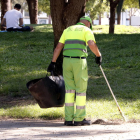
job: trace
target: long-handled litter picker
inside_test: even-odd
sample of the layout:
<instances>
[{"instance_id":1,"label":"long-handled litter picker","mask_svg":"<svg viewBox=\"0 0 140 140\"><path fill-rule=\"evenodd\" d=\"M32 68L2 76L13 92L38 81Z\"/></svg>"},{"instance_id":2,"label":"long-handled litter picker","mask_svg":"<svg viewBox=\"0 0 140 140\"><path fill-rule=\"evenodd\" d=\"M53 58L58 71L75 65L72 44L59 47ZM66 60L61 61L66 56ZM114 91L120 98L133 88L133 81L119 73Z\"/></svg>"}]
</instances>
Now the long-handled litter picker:
<instances>
[{"instance_id":1,"label":"long-handled litter picker","mask_svg":"<svg viewBox=\"0 0 140 140\"><path fill-rule=\"evenodd\" d=\"M115 101L119 111L125 122L127 122L127 120L120 108L118 103L114 95L112 90L108 81L102 68L100 64L99 66L105 79L108 86L113 97Z\"/></svg>"}]
</instances>

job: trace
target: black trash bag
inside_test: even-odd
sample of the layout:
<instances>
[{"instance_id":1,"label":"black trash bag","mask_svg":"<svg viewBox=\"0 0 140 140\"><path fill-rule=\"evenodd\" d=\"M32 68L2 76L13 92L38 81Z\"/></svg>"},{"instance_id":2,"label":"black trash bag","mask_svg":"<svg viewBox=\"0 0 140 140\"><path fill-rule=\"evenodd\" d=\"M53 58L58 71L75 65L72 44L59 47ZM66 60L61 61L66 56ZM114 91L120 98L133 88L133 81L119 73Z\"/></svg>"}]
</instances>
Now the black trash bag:
<instances>
[{"instance_id":1,"label":"black trash bag","mask_svg":"<svg viewBox=\"0 0 140 140\"><path fill-rule=\"evenodd\" d=\"M44 108L57 107L62 107L64 105L65 97L65 88L64 81L62 76L47 76L44 78L36 79L29 81L26 85L28 89L37 102L39 104L40 108Z\"/></svg>"}]
</instances>

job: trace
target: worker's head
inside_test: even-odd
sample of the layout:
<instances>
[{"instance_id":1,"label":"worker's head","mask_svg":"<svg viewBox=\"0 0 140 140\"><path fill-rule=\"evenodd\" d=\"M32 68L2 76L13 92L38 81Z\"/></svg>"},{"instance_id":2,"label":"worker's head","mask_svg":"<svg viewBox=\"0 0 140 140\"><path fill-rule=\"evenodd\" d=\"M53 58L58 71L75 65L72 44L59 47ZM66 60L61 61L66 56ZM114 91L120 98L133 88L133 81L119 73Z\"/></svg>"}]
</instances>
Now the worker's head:
<instances>
[{"instance_id":1,"label":"worker's head","mask_svg":"<svg viewBox=\"0 0 140 140\"><path fill-rule=\"evenodd\" d=\"M20 10L21 9L21 5L19 4L15 4L14 9Z\"/></svg>"},{"instance_id":2,"label":"worker's head","mask_svg":"<svg viewBox=\"0 0 140 140\"><path fill-rule=\"evenodd\" d=\"M92 30L92 22L91 18L87 16L84 16L80 18L80 22L84 23L84 24Z\"/></svg>"}]
</instances>

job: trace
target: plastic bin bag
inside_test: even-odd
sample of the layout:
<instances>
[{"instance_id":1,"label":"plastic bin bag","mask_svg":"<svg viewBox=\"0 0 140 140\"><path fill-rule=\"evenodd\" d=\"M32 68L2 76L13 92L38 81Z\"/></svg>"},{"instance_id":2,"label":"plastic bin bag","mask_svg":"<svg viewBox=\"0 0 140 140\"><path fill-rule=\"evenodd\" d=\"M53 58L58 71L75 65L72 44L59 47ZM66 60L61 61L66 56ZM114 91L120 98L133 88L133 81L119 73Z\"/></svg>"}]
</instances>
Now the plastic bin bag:
<instances>
[{"instance_id":1,"label":"plastic bin bag","mask_svg":"<svg viewBox=\"0 0 140 140\"><path fill-rule=\"evenodd\" d=\"M39 104L40 108L44 108L57 107L62 107L64 105L65 97L65 88L64 81L62 76L47 76L44 78L36 79L29 81L26 85L28 89L37 102Z\"/></svg>"}]
</instances>

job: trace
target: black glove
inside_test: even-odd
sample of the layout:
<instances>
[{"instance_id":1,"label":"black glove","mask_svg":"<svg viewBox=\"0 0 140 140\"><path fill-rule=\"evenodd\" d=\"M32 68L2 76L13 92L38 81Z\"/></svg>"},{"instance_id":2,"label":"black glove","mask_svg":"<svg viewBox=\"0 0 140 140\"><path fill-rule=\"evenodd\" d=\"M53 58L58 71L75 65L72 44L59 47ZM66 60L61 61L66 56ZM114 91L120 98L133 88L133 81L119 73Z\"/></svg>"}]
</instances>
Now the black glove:
<instances>
[{"instance_id":1,"label":"black glove","mask_svg":"<svg viewBox=\"0 0 140 140\"><path fill-rule=\"evenodd\" d=\"M47 71L52 73L53 72L54 73L56 62L51 62L48 67Z\"/></svg>"},{"instance_id":2,"label":"black glove","mask_svg":"<svg viewBox=\"0 0 140 140\"><path fill-rule=\"evenodd\" d=\"M98 57L95 57L95 60L97 64L101 65L102 60L102 56Z\"/></svg>"}]
</instances>

